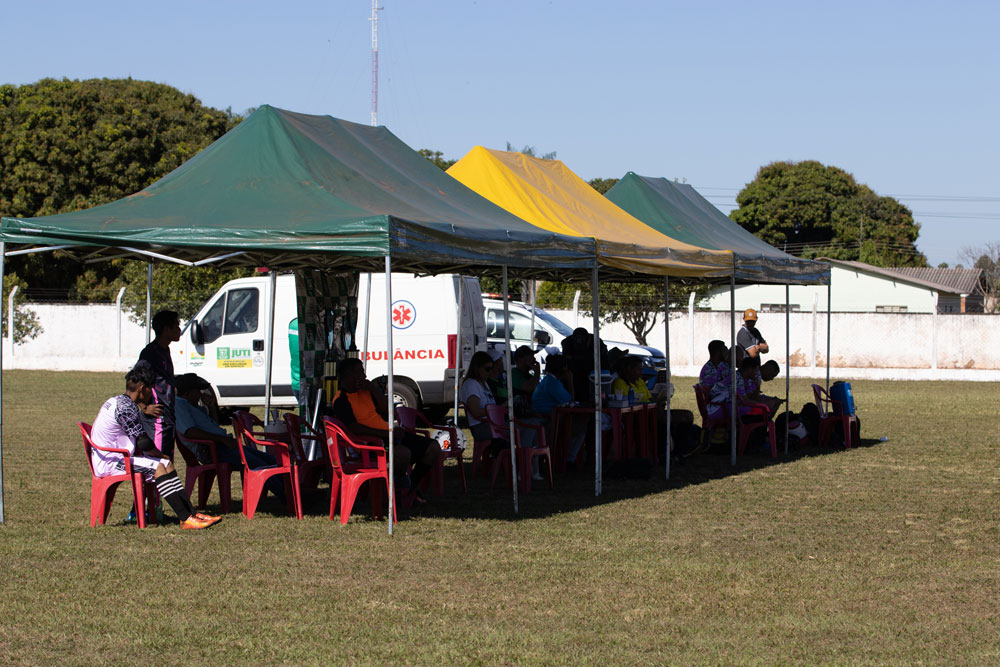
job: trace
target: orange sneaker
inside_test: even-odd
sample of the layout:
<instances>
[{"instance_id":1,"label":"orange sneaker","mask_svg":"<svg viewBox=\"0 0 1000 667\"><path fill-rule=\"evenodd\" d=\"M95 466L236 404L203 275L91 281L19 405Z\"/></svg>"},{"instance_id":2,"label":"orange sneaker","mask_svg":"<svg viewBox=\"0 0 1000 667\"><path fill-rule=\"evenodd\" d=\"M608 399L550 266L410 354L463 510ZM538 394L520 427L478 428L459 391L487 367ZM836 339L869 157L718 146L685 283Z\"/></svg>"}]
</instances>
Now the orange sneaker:
<instances>
[{"instance_id":1,"label":"orange sneaker","mask_svg":"<svg viewBox=\"0 0 1000 667\"><path fill-rule=\"evenodd\" d=\"M221 516L211 515L204 513L196 512L193 516L200 520L208 522L211 525L219 522L222 518Z\"/></svg>"},{"instance_id":2,"label":"orange sneaker","mask_svg":"<svg viewBox=\"0 0 1000 667\"><path fill-rule=\"evenodd\" d=\"M182 530L197 530L207 528L214 524L213 523L197 518L194 514L180 524Z\"/></svg>"}]
</instances>

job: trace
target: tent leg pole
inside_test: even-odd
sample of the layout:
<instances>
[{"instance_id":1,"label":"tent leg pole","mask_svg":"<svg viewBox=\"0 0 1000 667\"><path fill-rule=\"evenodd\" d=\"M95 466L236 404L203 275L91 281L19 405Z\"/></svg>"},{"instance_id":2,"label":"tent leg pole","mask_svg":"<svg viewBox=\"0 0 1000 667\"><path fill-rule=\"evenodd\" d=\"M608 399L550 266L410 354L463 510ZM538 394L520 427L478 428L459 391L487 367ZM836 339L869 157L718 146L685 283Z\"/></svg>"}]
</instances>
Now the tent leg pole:
<instances>
[{"instance_id":1,"label":"tent leg pole","mask_svg":"<svg viewBox=\"0 0 1000 667\"><path fill-rule=\"evenodd\" d=\"M508 401L509 437L512 477L512 490L514 513L519 514L518 497L518 475L516 451L515 430L513 408L512 375L509 369L507 373L508 381ZM509 303L508 269L507 265L503 265L502 274L502 287L504 304L505 354L505 361L510 370L511 355ZM520 472L525 475L530 473L530 468Z\"/></svg>"},{"instance_id":2,"label":"tent leg pole","mask_svg":"<svg viewBox=\"0 0 1000 667\"><path fill-rule=\"evenodd\" d=\"M462 366L462 359L464 348L462 338L463 300L464 288L464 278L458 274L457 279L458 294L457 303L457 323L456 346L456 353L454 373L454 388L453 423L456 429L458 428L459 396L459 383L460 373ZM463 465L460 460L458 465Z\"/></svg>"},{"instance_id":3,"label":"tent leg pole","mask_svg":"<svg viewBox=\"0 0 1000 667\"><path fill-rule=\"evenodd\" d=\"M600 328L599 313L599 281L598 268L596 263L592 270L592 300L594 375L595 427L595 496L600 496L603 491L603 455L601 421L602 410L601 399L602 381L600 358L600 345L599 332Z\"/></svg>"},{"instance_id":4,"label":"tent leg pole","mask_svg":"<svg viewBox=\"0 0 1000 667\"><path fill-rule=\"evenodd\" d=\"M395 503L394 434L394 387L393 360L394 352L392 318L391 257L387 254L385 258L385 303L387 346L387 386L388 404L387 408L388 436L388 503L387 522L389 535L393 535Z\"/></svg>"},{"instance_id":5,"label":"tent leg pole","mask_svg":"<svg viewBox=\"0 0 1000 667\"><path fill-rule=\"evenodd\" d=\"M829 284L828 282L827 309L827 339L826 362L826 389L829 393L830 383L830 369L831 361L830 357L831 351L831 319L832 307L831 303L832 291L832 278Z\"/></svg>"},{"instance_id":6,"label":"tent leg pole","mask_svg":"<svg viewBox=\"0 0 1000 667\"><path fill-rule=\"evenodd\" d=\"M665 478L669 481L671 472L671 446L672 442L671 429L671 394L670 390L671 384L670 343L669 318L670 316L669 303L669 276L664 276L664 312L665 334L665 363L667 390L666 411L666 430L665 439L666 443L665 452Z\"/></svg>"},{"instance_id":7,"label":"tent leg pole","mask_svg":"<svg viewBox=\"0 0 1000 667\"><path fill-rule=\"evenodd\" d=\"M789 420L790 375L790 286L786 283L785 288L786 304L786 340L786 370L785 393L785 432L784 436L785 440L784 453L786 457L788 454Z\"/></svg>"},{"instance_id":8,"label":"tent leg pole","mask_svg":"<svg viewBox=\"0 0 1000 667\"><path fill-rule=\"evenodd\" d=\"M2 344L0 344L0 525L5 525L4 494L3 469L3 452L2 448L3 438L3 357ZM5 242L0 242L0 285L2 285L5 271ZM13 333L14 321L14 312L8 312L8 325Z\"/></svg>"},{"instance_id":9,"label":"tent leg pole","mask_svg":"<svg viewBox=\"0 0 1000 667\"><path fill-rule=\"evenodd\" d=\"M153 266L151 262L147 264L147 278L146 301L146 341L147 345L152 341L151 320L151 306L152 294L153 272Z\"/></svg>"},{"instance_id":10,"label":"tent leg pole","mask_svg":"<svg viewBox=\"0 0 1000 667\"><path fill-rule=\"evenodd\" d=\"M535 317L536 299L536 282L532 280L530 281L531 301L531 320L529 337L530 335L530 346L534 352L536 348L537 343L535 339L535 323L536 315Z\"/></svg>"},{"instance_id":11,"label":"tent leg pole","mask_svg":"<svg viewBox=\"0 0 1000 667\"><path fill-rule=\"evenodd\" d=\"M364 312L365 331L363 339L362 355L363 365L367 372L367 363L369 355L368 350L370 323L371 290L372 286L372 275L369 271L367 274L366 287L365 314Z\"/></svg>"},{"instance_id":12,"label":"tent leg pole","mask_svg":"<svg viewBox=\"0 0 1000 667\"><path fill-rule=\"evenodd\" d=\"M268 321L268 340L266 354L266 373L265 396L265 423L270 423L270 409L272 398L272 378L273 360L275 310L277 283L276 284L277 275L277 271L271 270L269 278L270 288L269 316Z\"/></svg>"},{"instance_id":13,"label":"tent leg pole","mask_svg":"<svg viewBox=\"0 0 1000 667\"><path fill-rule=\"evenodd\" d=\"M731 466L736 466L737 444L737 434L739 425L736 401L736 388L738 369L736 359L736 346L735 333L736 329L735 308L735 274L732 274L730 284L731 308L731 320L730 324L731 338L730 350L731 354L731 391L730 412L731 460Z\"/></svg>"}]
</instances>

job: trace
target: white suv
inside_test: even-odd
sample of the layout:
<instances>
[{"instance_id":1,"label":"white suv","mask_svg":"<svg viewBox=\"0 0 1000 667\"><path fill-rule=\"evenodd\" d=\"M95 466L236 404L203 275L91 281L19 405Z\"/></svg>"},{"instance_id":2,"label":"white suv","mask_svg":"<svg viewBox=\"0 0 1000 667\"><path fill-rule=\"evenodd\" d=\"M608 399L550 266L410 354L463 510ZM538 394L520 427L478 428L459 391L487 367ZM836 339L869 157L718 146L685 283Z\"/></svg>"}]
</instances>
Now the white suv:
<instances>
[{"instance_id":1,"label":"white suv","mask_svg":"<svg viewBox=\"0 0 1000 667\"><path fill-rule=\"evenodd\" d=\"M509 306L512 350L524 345L528 345L538 350L538 356L543 367L545 357L551 353L560 353L562 340L572 334L574 329L540 307L535 307L535 333L531 336L531 305L522 302L510 301ZM651 387L655 382L658 371L665 369L666 362L664 353L658 349L633 343L607 340L601 339L609 349L616 347L627 350L630 355L641 357L643 361L643 377ZM486 313L486 326L488 347L498 347L502 349L505 341L504 330L504 311L503 300L483 297L483 302ZM532 345L532 338L536 344Z\"/></svg>"}]
</instances>

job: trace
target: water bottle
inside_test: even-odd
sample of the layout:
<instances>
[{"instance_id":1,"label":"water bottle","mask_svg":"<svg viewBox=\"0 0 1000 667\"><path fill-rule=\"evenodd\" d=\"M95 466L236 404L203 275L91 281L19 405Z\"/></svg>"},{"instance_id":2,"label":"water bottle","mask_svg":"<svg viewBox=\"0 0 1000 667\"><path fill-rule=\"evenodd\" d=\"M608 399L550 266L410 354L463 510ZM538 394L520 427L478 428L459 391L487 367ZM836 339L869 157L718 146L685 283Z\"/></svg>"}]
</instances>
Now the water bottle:
<instances>
[{"instance_id":1,"label":"water bottle","mask_svg":"<svg viewBox=\"0 0 1000 667\"><path fill-rule=\"evenodd\" d=\"M889 439L888 436L883 436L878 440L881 442L888 442Z\"/></svg>"},{"instance_id":2,"label":"water bottle","mask_svg":"<svg viewBox=\"0 0 1000 667\"><path fill-rule=\"evenodd\" d=\"M628 403L629 407L630 407L634 406L635 402L635 394L634 389L630 387L629 389L628 396Z\"/></svg>"}]
</instances>

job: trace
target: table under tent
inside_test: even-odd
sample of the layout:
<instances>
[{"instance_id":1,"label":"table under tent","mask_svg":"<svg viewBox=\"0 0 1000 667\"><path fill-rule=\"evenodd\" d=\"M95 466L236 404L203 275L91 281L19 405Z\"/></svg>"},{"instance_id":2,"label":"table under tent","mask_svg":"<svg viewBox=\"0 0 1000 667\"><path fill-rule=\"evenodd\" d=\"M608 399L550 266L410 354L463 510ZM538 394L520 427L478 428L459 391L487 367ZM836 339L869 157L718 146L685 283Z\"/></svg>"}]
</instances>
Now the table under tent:
<instances>
[{"instance_id":1,"label":"table under tent","mask_svg":"<svg viewBox=\"0 0 1000 667\"><path fill-rule=\"evenodd\" d=\"M671 276L707 281L729 280L732 291L736 282L829 283L828 264L792 257L763 242L736 225L688 186L690 203L683 208L674 204L671 196L646 197L644 207L622 207L617 201L602 196L558 160L544 160L520 154L476 147L449 169L448 173L500 206L534 224L551 231L596 237L598 243L625 240L648 246L666 246L673 250L668 260L621 258L615 266L636 271L628 280L650 280L652 274L661 276L664 284L664 312L668 383L670 378L669 351L669 280ZM731 336L732 366L735 370L735 306L733 302L731 311L732 329ZM736 429L731 429L731 463L736 463ZM730 423L736 423L734 399ZM667 433L671 429L668 398ZM668 456L665 473L669 479L670 467ZM593 310L597 312L595 287ZM786 402L788 390L786 358ZM732 391L735 395L735 376L734 372Z\"/></svg>"},{"instance_id":2,"label":"table under tent","mask_svg":"<svg viewBox=\"0 0 1000 667\"><path fill-rule=\"evenodd\" d=\"M567 236L540 229L490 203L441 171L385 128L360 125L325 116L303 115L263 105L243 122L183 165L137 194L87 210L30 219L3 218L0 228L0 275L4 256L51 251L87 263L122 257L190 266L267 266L274 281L277 271L386 272L387 330L391 350L391 273L463 273L478 275L502 273L506 283L508 268L520 275L564 280L585 278L597 270L594 239ZM0 521L3 517L2 426L0 422ZM268 331L267 361L270 370L274 325L272 307ZM614 249L623 254L641 250L618 244ZM391 357L389 353L389 395L393 394ZM517 510L517 484L513 484L514 503ZM391 534L393 513L391 504L388 513Z\"/></svg>"}]
</instances>

